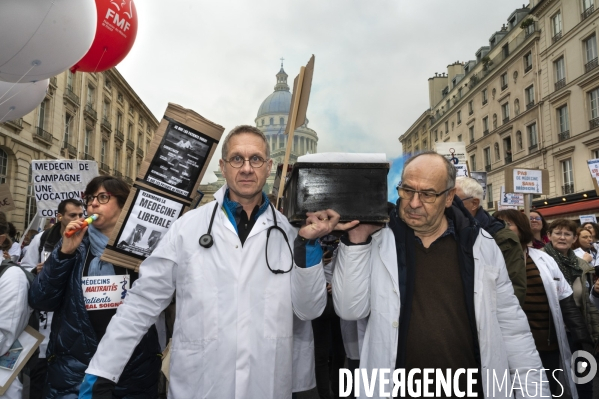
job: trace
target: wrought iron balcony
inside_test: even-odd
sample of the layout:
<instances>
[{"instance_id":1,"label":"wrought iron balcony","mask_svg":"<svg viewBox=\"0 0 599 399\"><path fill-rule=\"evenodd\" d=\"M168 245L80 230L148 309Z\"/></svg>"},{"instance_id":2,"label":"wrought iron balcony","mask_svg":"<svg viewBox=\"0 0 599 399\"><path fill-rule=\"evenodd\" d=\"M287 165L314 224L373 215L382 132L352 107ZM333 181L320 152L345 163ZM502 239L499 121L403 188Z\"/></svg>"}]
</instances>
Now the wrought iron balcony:
<instances>
[{"instance_id":1,"label":"wrought iron balcony","mask_svg":"<svg viewBox=\"0 0 599 399\"><path fill-rule=\"evenodd\" d=\"M555 43L562 38L562 31L561 31L557 33L552 37L552 43Z\"/></svg>"},{"instance_id":2,"label":"wrought iron balcony","mask_svg":"<svg viewBox=\"0 0 599 399\"><path fill-rule=\"evenodd\" d=\"M110 173L110 169L108 165L105 163L101 162L99 166L100 166L100 170L105 172L109 174Z\"/></svg>"},{"instance_id":3,"label":"wrought iron balcony","mask_svg":"<svg viewBox=\"0 0 599 399\"><path fill-rule=\"evenodd\" d=\"M599 127L599 117L592 119L589 121L590 127L590 129L593 129Z\"/></svg>"},{"instance_id":4,"label":"wrought iron balcony","mask_svg":"<svg viewBox=\"0 0 599 399\"><path fill-rule=\"evenodd\" d=\"M108 120L109 119L105 117L102 119L101 126L101 127L110 132L112 131L111 124L112 123Z\"/></svg>"},{"instance_id":5,"label":"wrought iron balcony","mask_svg":"<svg viewBox=\"0 0 599 399\"><path fill-rule=\"evenodd\" d=\"M77 155L77 151L76 147L68 143L64 142L63 143L62 149L67 149L68 153L72 156L76 156Z\"/></svg>"},{"instance_id":6,"label":"wrought iron balcony","mask_svg":"<svg viewBox=\"0 0 599 399\"><path fill-rule=\"evenodd\" d=\"M528 104L527 102L526 109L528 110L532 108L533 106L534 108L535 102L533 99L532 102L531 100Z\"/></svg>"},{"instance_id":7,"label":"wrought iron balcony","mask_svg":"<svg viewBox=\"0 0 599 399\"><path fill-rule=\"evenodd\" d=\"M597 57L596 57L585 64L585 72L588 72L594 69L598 66L599 66L599 61Z\"/></svg>"},{"instance_id":8,"label":"wrought iron balcony","mask_svg":"<svg viewBox=\"0 0 599 399\"><path fill-rule=\"evenodd\" d=\"M538 144L534 144L529 146L529 151L534 151L538 149Z\"/></svg>"},{"instance_id":9,"label":"wrought iron balcony","mask_svg":"<svg viewBox=\"0 0 599 399\"><path fill-rule=\"evenodd\" d=\"M558 140L559 142L564 141L570 138L570 134L569 129L558 134Z\"/></svg>"},{"instance_id":10,"label":"wrought iron balcony","mask_svg":"<svg viewBox=\"0 0 599 399\"><path fill-rule=\"evenodd\" d=\"M93 107L93 104L87 103L89 104L86 104L84 111L85 114L95 121L97 121L97 113Z\"/></svg>"},{"instance_id":11,"label":"wrought iron balcony","mask_svg":"<svg viewBox=\"0 0 599 399\"><path fill-rule=\"evenodd\" d=\"M124 136L122 132L118 129L116 129L115 134L115 138L121 141L122 143L124 140Z\"/></svg>"},{"instance_id":12,"label":"wrought iron balcony","mask_svg":"<svg viewBox=\"0 0 599 399\"><path fill-rule=\"evenodd\" d=\"M562 88L566 85L566 81L565 78L563 78L559 80L555 83L555 91L556 91Z\"/></svg>"},{"instance_id":13,"label":"wrought iron balcony","mask_svg":"<svg viewBox=\"0 0 599 399\"><path fill-rule=\"evenodd\" d=\"M573 194L574 192L574 185L572 182L571 184L567 184L562 186L562 194L564 195L569 194Z\"/></svg>"},{"instance_id":14,"label":"wrought iron balcony","mask_svg":"<svg viewBox=\"0 0 599 399\"><path fill-rule=\"evenodd\" d=\"M70 102L75 106L79 106L80 104L80 100L78 95L74 93L74 92L72 88L73 87L67 86L64 93L64 98Z\"/></svg>"},{"instance_id":15,"label":"wrought iron balcony","mask_svg":"<svg viewBox=\"0 0 599 399\"><path fill-rule=\"evenodd\" d=\"M95 158L91 155L86 153L84 155L84 160L89 160L93 161L94 159Z\"/></svg>"},{"instance_id":16,"label":"wrought iron balcony","mask_svg":"<svg viewBox=\"0 0 599 399\"><path fill-rule=\"evenodd\" d=\"M588 8L581 13L581 20L583 20L589 17L594 11L594 4L591 4Z\"/></svg>"},{"instance_id":17,"label":"wrought iron balcony","mask_svg":"<svg viewBox=\"0 0 599 399\"><path fill-rule=\"evenodd\" d=\"M119 171L115 169L113 173L114 176L117 177L122 177L122 173Z\"/></svg>"},{"instance_id":18,"label":"wrought iron balcony","mask_svg":"<svg viewBox=\"0 0 599 399\"><path fill-rule=\"evenodd\" d=\"M144 151L140 148L138 147L136 150L137 155L143 158L144 154Z\"/></svg>"},{"instance_id":19,"label":"wrought iron balcony","mask_svg":"<svg viewBox=\"0 0 599 399\"><path fill-rule=\"evenodd\" d=\"M135 148L134 143L132 140L128 139L127 138L126 144L127 148L131 149L132 151Z\"/></svg>"},{"instance_id":20,"label":"wrought iron balcony","mask_svg":"<svg viewBox=\"0 0 599 399\"><path fill-rule=\"evenodd\" d=\"M512 162L512 156L513 155L509 154L505 156L505 164L508 164Z\"/></svg>"},{"instance_id":21,"label":"wrought iron balcony","mask_svg":"<svg viewBox=\"0 0 599 399\"><path fill-rule=\"evenodd\" d=\"M527 26L525 30L525 38L529 37L529 36L535 32L535 24L533 21L533 23Z\"/></svg>"},{"instance_id":22,"label":"wrought iron balcony","mask_svg":"<svg viewBox=\"0 0 599 399\"><path fill-rule=\"evenodd\" d=\"M489 172L490 170L491 172L491 165L489 164L487 165L485 165L485 171Z\"/></svg>"},{"instance_id":23,"label":"wrought iron balcony","mask_svg":"<svg viewBox=\"0 0 599 399\"><path fill-rule=\"evenodd\" d=\"M489 134L489 130L487 129L483 131L483 136L485 136Z\"/></svg>"},{"instance_id":24,"label":"wrought iron balcony","mask_svg":"<svg viewBox=\"0 0 599 399\"><path fill-rule=\"evenodd\" d=\"M51 145L52 143L53 135L46 131L41 127L36 127L34 137L35 138L44 142L47 144Z\"/></svg>"}]
</instances>

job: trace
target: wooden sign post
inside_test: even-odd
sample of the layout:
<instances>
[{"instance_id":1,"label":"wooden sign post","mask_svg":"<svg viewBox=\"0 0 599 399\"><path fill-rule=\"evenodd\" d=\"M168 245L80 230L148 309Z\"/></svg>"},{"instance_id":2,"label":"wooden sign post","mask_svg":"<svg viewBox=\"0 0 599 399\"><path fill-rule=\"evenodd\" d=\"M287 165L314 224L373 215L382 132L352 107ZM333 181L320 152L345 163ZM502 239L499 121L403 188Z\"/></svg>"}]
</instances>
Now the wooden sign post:
<instances>
[{"instance_id":1,"label":"wooden sign post","mask_svg":"<svg viewBox=\"0 0 599 399\"><path fill-rule=\"evenodd\" d=\"M149 150L139 170L136 181L125 204L105 250L101 257L102 260L138 271L143 260L151 254L173 222L189 209L198 195L197 190L224 131L223 127L210 121L193 111L170 102L154 137Z\"/></svg>"},{"instance_id":2,"label":"wooden sign post","mask_svg":"<svg viewBox=\"0 0 599 399\"><path fill-rule=\"evenodd\" d=\"M524 194L524 210L527 217L530 217L531 198L532 200L531 194L549 194L549 172L545 169L524 169L509 167L505 169L505 190L511 189L513 193L520 193Z\"/></svg>"},{"instance_id":3,"label":"wooden sign post","mask_svg":"<svg viewBox=\"0 0 599 399\"><path fill-rule=\"evenodd\" d=\"M281 198L284 190L290 154L293 142L294 132L296 128L305 124L311 86L314 68L315 58L313 54L306 67L301 66L299 75L294 80L294 84L288 120L286 127L285 134L288 136L286 150L277 195L276 207L279 208Z\"/></svg>"}]
</instances>

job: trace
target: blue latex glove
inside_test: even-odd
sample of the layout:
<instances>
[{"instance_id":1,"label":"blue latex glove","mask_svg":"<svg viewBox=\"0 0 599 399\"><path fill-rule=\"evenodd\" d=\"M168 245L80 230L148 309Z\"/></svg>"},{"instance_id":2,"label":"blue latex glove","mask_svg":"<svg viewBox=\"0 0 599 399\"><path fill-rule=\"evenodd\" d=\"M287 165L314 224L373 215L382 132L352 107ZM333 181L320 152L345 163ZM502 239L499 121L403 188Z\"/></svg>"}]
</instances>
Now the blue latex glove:
<instances>
[{"instance_id":1,"label":"blue latex glove","mask_svg":"<svg viewBox=\"0 0 599 399\"><path fill-rule=\"evenodd\" d=\"M112 399L113 395L112 394L116 385L115 383L107 379L90 374L86 374L80 388L79 399Z\"/></svg>"}]
</instances>

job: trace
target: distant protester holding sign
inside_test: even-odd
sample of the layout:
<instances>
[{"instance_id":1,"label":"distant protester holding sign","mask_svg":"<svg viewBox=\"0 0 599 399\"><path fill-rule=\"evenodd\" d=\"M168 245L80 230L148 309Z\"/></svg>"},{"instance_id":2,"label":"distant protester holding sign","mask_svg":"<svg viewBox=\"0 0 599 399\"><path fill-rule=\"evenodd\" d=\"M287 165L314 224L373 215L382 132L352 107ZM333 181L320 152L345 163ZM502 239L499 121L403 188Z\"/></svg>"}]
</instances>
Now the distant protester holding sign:
<instances>
[{"instance_id":1,"label":"distant protester holding sign","mask_svg":"<svg viewBox=\"0 0 599 399\"><path fill-rule=\"evenodd\" d=\"M101 255L115 226L129 193L129 187L122 179L110 176L98 176L90 181L84 192L84 199L88 214L99 215L95 222L69 238L65 235L46 260L29 293L29 303L34 308L54 312L51 338L47 349L48 375L43 397L47 399L62 398L77 398L86 369L100 342L112 317L125 296L132 282L138 278L136 273L100 260ZM121 397L156 398L160 364L160 348L156 330L153 325L140 339L139 344L133 348L131 358L124 368L121 380L115 387L115 395ZM65 233L79 228L84 224L80 218L67 224Z\"/></svg>"},{"instance_id":2,"label":"distant protester holding sign","mask_svg":"<svg viewBox=\"0 0 599 399\"><path fill-rule=\"evenodd\" d=\"M314 387L314 348L311 326L306 321L319 317L326 305L326 284L322 261L322 249L315 239L330 233L339 220L339 215L331 210L309 213L306 224L297 232L282 214L276 210L262 191L272 166L267 139L258 128L245 125L234 128L224 140L220 166L227 183L214 195L215 200L195 210L190 211L174 222L153 252L140 266L142 274L113 319L87 371L79 398L110 398L115 383L119 384L127 377L122 371L132 354L132 349L176 294L177 309L170 364L169 399L207 398L240 399L291 399L292 391L303 391Z\"/></svg>"}]
</instances>

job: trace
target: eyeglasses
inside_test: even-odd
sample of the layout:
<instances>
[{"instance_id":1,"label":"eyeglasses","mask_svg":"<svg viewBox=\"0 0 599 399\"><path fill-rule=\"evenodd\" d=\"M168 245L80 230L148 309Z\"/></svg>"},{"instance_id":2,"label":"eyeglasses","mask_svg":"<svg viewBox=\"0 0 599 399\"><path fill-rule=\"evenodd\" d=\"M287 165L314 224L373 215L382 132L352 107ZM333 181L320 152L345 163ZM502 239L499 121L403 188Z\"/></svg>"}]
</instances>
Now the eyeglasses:
<instances>
[{"instance_id":1,"label":"eyeglasses","mask_svg":"<svg viewBox=\"0 0 599 399\"><path fill-rule=\"evenodd\" d=\"M252 168L260 168L267 161L259 156L254 155L248 159L244 159L243 157L239 156L234 156L227 160L223 160L228 163L233 167L236 168L240 168L244 165L247 160Z\"/></svg>"},{"instance_id":2,"label":"eyeglasses","mask_svg":"<svg viewBox=\"0 0 599 399\"><path fill-rule=\"evenodd\" d=\"M86 205L91 205L96 197L99 204L104 204L108 203L111 197L111 193L107 192L102 192L95 195L97 196L89 195L85 196L83 199Z\"/></svg>"},{"instance_id":3,"label":"eyeglasses","mask_svg":"<svg viewBox=\"0 0 599 399\"><path fill-rule=\"evenodd\" d=\"M529 217L530 221L540 221L542 220L541 217L538 216L536 217L531 216Z\"/></svg>"},{"instance_id":4,"label":"eyeglasses","mask_svg":"<svg viewBox=\"0 0 599 399\"><path fill-rule=\"evenodd\" d=\"M463 202L470 199L471 199L475 198L471 196L465 198L461 198L462 203Z\"/></svg>"},{"instance_id":5,"label":"eyeglasses","mask_svg":"<svg viewBox=\"0 0 599 399\"><path fill-rule=\"evenodd\" d=\"M438 197L444 194L454 187L448 188L439 193L432 191L422 191L405 188L398 184L397 188L400 198L408 200L412 200L412 199L416 193L419 195L419 198L422 203L434 203Z\"/></svg>"}]
</instances>

